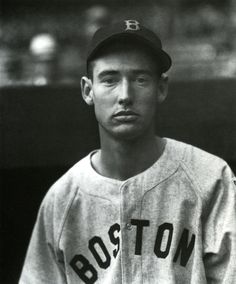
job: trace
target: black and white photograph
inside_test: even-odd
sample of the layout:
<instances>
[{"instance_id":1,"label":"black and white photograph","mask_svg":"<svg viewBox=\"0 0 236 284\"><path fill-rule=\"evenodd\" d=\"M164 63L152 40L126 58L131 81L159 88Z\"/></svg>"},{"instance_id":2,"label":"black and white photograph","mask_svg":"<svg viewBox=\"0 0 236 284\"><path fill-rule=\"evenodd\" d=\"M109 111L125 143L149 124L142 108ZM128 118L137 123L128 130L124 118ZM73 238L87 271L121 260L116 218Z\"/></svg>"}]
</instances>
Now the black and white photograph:
<instances>
[{"instance_id":1,"label":"black and white photograph","mask_svg":"<svg viewBox=\"0 0 236 284\"><path fill-rule=\"evenodd\" d=\"M0 283L5 284L236 284L236 30L236 0L230 0L101 0L3 0L0 5L0 211Z\"/></svg>"}]
</instances>

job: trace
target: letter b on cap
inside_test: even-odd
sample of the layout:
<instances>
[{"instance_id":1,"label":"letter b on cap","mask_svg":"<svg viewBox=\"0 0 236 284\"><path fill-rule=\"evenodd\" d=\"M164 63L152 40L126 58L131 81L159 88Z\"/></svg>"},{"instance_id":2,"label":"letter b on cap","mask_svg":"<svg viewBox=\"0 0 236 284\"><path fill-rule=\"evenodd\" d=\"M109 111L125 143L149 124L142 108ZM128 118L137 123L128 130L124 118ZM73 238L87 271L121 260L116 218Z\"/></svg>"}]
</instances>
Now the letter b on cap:
<instances>
[{"instance_id":1,"label":"letter b on cap","mask_svg":"<svg viewBox=\"0 0 236 284\"><path fill-rule=\"evenodd\" d=\"M135 30L140 30L140 25L138 21L134 20L125 20L126 28L126 30L132 30L137 31Z\"/></svg>"}]
</instances>

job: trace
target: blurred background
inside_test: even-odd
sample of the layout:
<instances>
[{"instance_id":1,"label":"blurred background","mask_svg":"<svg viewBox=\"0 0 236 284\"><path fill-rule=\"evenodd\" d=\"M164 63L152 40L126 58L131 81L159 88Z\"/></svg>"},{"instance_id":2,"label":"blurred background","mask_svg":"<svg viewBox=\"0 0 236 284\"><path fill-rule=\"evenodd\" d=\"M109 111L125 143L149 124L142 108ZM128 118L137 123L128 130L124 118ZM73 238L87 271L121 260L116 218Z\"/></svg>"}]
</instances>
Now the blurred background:
<instances>
[{"instance_id":1,"label":"blurred background","mask_svg":"<svg viewBox=\"0 0 236 284\"><path fill-rule=\"evenodd\" d=\"M158 33L162 38L164 47L173 58L173 66L169 72L170 81L169 96L158 114L157 132L161 135L187 142L219 156L226 160L236 173L236 0L230 0L110 0L97 1L92 0L2 0L0 6L0 190L1 233L0 254L0 284L14 284L18 282L26 251L39 206L43 197L52 183L75 163L94 149L99 147L98 127L92 110L86 106L80 95L79 81L81 76L85 71L85 58L88 42L95 30L101 26L118 20L135 18Z\"/></svg>"},{"instance_id":2,"label":"blurred background","mask_svg":"<svg viewBox=\"0 0 236 284\"><path fill-rule=\"evenodd\" d=\"M159 33L163 39L165 47L173 57L174 63L171 73L173 80L208 78L231 78L236 76L236 1L232 0L149 0L143 1L137 0L133 1L109 0L98 1L92 0L49 0L9 0L3 2L1 6L0 25L0 86L16 84L32 85L44 85L52 83L59 84L78 84L80 75L83 71L83 67L87 43L94 31L102 25L126 18L135 18Z\"/></svg>"}]
</instances>

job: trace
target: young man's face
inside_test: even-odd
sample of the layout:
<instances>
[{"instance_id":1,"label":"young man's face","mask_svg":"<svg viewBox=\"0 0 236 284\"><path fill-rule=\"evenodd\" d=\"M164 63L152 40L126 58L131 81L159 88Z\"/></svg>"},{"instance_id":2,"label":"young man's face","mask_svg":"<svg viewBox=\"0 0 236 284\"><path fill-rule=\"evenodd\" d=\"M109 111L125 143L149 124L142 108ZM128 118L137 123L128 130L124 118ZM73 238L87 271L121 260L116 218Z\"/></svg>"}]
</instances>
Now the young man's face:
<instances>
[{"instance_id":1,"label":"young man's face","mask_svg":"<svg viewBox=\"0 0 236 284\"><path fill-rule=\"evenodd\" d=\"M98 122L101 135L111 135L114 137L124 139L132 139L141 135L145 135L150 131L154 134L154 122L157 105L164 100L167 92L167 80L162 75L161 79L157 67L157 62L153 62L153 58L141 49L123 49L114 51L102 56L94 61L93 74L93 79L90 80L84 77L82 80L82 86L83 96L86 102L90 104L94 104L95 114Z\"/></svg>"}]
</instances>

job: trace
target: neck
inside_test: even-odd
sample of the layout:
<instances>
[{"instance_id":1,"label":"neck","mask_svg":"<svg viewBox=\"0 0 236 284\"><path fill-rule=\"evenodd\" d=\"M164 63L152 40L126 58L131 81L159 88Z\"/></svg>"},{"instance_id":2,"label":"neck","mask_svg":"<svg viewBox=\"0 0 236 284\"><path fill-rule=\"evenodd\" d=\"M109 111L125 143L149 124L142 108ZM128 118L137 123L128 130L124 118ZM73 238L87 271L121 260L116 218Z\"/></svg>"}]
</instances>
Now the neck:
<instances>
[{"instance_id":1,"label":"neck","mask_svg":"<svg viewBox=\"0 0 236 284\"><path fill-rule=\"evenodd\" d=\"M136 175L145 170L155 163L162 153L164 148L164 141L160 137L156 137L154 132L132 140L119 140L112 137L106 137L106 139L101 138L101 151L97 153L94 157L92 162L95 168L101 175L112 178L120 180L125 180L131 177Z\"/></svg>"}]
</instances>

